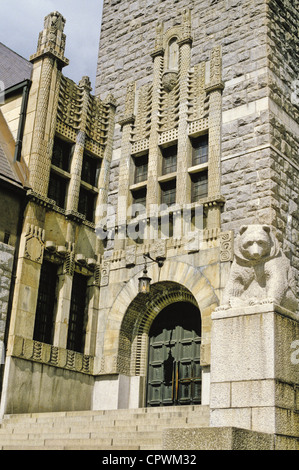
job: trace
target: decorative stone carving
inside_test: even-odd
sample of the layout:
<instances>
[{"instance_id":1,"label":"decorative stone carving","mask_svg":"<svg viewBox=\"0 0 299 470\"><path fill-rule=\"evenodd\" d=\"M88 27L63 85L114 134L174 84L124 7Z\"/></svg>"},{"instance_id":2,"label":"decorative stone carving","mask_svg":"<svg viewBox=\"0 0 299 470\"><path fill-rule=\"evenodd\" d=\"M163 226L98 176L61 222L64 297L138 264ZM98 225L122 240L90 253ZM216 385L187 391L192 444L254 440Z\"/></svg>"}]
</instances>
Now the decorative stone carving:
<instances>
[{"instance_id":1,"label":"decorative stone carving","mask_svg":"<svg viewBox=\"0 0 299 470\"><path fill-rule=\"evenodd\" d=\"M126 249L125 258L126 256L126 266L131 266L136 264L136 246L134 245Z\"/></svg>"},{"instance_id":2,"label":"decorative stone carving","mask_svg":"<svg viewBox=\"0 0 299 470\"><path fill-rule=\"evenodd\" d=\"M37 226L29 225L28 224L25 236L25 241L24 256L28 259L35 262L42 263L43 256L44 250L44 243L45 231Z\"/></svg>"},{"instance_id":3,"label":"decorative stone carving","mask_svg":"<svg viewBox=\"0 0 299 470\"><path fill-rule=\"evenodd\" d=\"M23 359L46 364L87 374L93 374L94 356L86 355L80 353L29 339L23 338L15 335L11 348L10 352L12 356L19 357Z\"/></svg>"},{"instance_id":4,"label":"decorative stone carving","mask_svg":"<svg viewBox=\"0 0 299 470\"><path fill-rule=\"evenodd\" d=\"M243 305L253 305L263 303L273 303L295 312L297 307L297 302L295 294L295 284L291 267L289 261L280 248L278 241L270 226L266 225L250 225L248 226L242 226L236 241L235 251L235 255L228 282L225 289L223 299L223 305L219 309Z\"/></svg>"},{"instance_id":5,"label":"decorative stone carving","mask_svg":"<svg viewBox=\"0 0 299 470\"><path fill-rule=\"evenodd\" d=\"M162 79L162 85L165 91L169 92L173 90L178 81L178 72L169 70L164 73Z\"/></svg>"},{"instance_id":6,"label":"decorative stone carving","mask_svg":"<svg viewBox=\"0 0 299 470\"><path fill-rule=\"evenodd\" d=\"M108 285L109 283L110 264L111 263L107 260L105 260L102 262L101 271L101 277L100 286L103 287Z\"/></svg>"},{"instance_id":7,"label":"decorative stone carving","mask_svg":"<svg viewBox=\"0 0 299 470\"><path fill-rule=\"evenodd\" d=\"M233 243L234 239L232 231L228 231L220 234L220 262L234 261L233 260L234 254L233 247Z\"/></svg>"}]
</instances>

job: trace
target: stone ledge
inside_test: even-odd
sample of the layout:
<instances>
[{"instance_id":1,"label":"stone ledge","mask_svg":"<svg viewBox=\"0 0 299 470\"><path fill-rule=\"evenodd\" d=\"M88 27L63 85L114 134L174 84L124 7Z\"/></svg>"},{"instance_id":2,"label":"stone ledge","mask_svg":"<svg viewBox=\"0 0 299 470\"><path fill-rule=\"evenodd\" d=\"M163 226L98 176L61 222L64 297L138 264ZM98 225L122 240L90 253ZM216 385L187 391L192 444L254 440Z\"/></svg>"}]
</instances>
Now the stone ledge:
<instances>
[{"instance_id":1,"label":"stone ledge","mask_svg":"<svg viewBox=\"0 0 299 470\"><path fill-rule=\"evenodd\" d=\"M236 317L246 315L252 315L268 313L272 313L274 312L287 317L291 318L292 320L299 321L299 317L297 314L274 303L265 301L265 302L262 301L258 304L252 305L240 304L240 305L227 308L221 305L213 312L212 316L212 320L215 320L232 317Z\"/></svg>"}]
</instances>

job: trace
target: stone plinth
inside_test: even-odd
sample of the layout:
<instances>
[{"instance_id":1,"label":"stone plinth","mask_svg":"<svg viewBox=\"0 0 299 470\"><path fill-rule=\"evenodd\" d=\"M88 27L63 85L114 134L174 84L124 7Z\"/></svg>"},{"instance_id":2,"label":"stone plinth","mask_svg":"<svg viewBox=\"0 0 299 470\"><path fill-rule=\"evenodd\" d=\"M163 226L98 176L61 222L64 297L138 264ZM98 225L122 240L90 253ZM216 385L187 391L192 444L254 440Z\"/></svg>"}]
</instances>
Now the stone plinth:
<instances>
[{"instance_id":1,"label":"stone plinth","mask_svg":"<svg viewBox=\"0 0 299 470\"><path fill-rule=\"evenodd\" d=\"M298 349L299 327L298 316L289 311L270 303L219 310L213 313L212 318L211 384L211 417L210 424L214 427L229 426L243 428L265 433L276 434L280 439L299 438L298 393L299 373L298 354L294 348Z\"/></svg>"},{"instance_id":2,"label":"stone plinth","mask_svg":"<svg viewBox=\"0 0 299 470\"><path fill-rule=\"evenodd\" d=\"M202 428L186 429L182 428L176 429L165 429L163 435L163 449L166 450L274 450L274 440L273 436L269 434L250 431L231 427L213 428L206 428Z\"/></svg>"}]
</instances>

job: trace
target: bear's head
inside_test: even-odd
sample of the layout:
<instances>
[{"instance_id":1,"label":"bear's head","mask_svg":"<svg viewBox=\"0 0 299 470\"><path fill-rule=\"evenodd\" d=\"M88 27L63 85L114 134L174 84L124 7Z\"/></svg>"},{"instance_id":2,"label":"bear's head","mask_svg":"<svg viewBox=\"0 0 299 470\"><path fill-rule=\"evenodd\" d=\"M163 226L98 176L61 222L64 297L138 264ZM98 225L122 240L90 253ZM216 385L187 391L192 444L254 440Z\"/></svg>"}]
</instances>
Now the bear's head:
<instances>
[{"instance_id":1,"label":"bear's head","mask_svg":"<svg viewBox=\"0 0 299 470\"><path fill-rule=\"evenodd\" d=\"M278 246L277 242L276 237L273 236L270 226L266 225L250 225L246 226L242 226L239 233L236 250L236 255L240 257L241 259L255 262L267 258L272 257L276 255L278 251Z\"/></svg>"}]
</instances>

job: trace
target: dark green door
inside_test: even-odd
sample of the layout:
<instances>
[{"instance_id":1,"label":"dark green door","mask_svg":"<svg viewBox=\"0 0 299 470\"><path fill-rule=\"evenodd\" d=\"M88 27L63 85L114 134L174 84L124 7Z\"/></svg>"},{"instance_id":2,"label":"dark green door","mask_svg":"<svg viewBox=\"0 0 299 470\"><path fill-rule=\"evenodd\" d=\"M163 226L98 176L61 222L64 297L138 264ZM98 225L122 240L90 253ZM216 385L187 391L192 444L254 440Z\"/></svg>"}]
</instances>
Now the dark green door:
<instances>
[{"instance_id":1,"label":"dark green door","mask_svg":"<svg viewBox=\"0 0 299 470\"><path fill-rule=\"evenodd\" d=\"M201 403L201 376L200 355L201 329L200 312L193 304L185 302L178 302L170 305L161 311L154 321L149 334L149 350L147 396L147 406L188 405Z\"/></svg>"}]
</instances>

